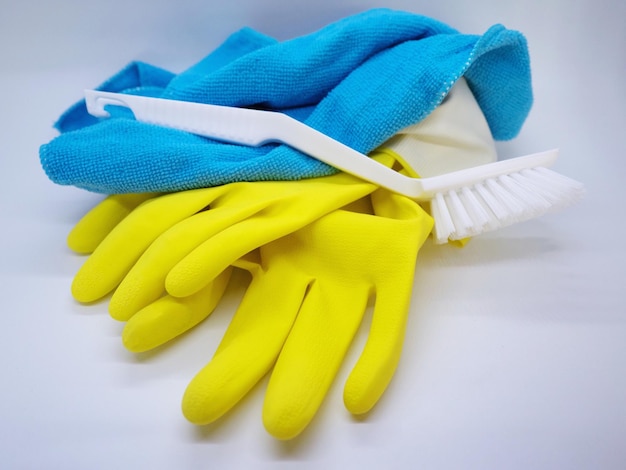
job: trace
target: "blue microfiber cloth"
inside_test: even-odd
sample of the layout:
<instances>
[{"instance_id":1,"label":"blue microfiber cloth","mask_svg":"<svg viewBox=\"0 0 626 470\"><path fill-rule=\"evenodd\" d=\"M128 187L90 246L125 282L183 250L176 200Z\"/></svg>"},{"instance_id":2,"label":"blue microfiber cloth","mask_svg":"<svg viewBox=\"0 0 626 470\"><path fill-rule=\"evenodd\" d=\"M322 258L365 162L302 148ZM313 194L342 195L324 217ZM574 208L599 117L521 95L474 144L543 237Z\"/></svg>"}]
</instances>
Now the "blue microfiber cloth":
<instances>
[{"instance_id":1,"label":"blue microfiber cloth","mask_svg":"<svg viewBox=\"0 0 626 470\"><path fill-rule=\"evenodd\" d=\"M482 36L462 34L433 19L405 12L377 9L343 19L312 34L280 43L247 28L236 33L216 51L188 70L175 77L160 71L160 82L136 73L126 92L190 101L277 110L291 115L362 153L368 153L401 129L422 120L438 105L461 75L465 77L485 115L495 139L511 139L518 133L532 105L529 58L525 39L521 34L498 25L492 27ZM236 181L293 180L331 174L335 170L284 145L271 144L256 148L229 144L120 117L93 123L79 103L56 124L63 133L40 150L42 165L53 182L105 193L171 191L218 185ZM113 82L117 88L123 80L118 76ZM158 87L167 81L159 94Z\"/></svg>"}]
</instances>

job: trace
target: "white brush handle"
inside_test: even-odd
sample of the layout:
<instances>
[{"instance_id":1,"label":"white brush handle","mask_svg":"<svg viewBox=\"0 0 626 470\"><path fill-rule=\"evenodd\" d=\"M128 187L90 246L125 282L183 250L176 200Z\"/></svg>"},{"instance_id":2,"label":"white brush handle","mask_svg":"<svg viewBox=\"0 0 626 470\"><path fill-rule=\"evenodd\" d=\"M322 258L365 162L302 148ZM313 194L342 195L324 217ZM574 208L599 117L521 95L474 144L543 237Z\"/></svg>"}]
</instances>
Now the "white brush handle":
<instances>
[{"instance_id":1,"label":"white brush handle","mask_svg":"<svg viewBox=\"0 0 626 470\"><path fill-rule=\"evenodd\" d=\"M411 178L388 168L334 139L282 113L277 112L213 105L90 90L85 90L86 106L91 115L108 118L109 114L104 107L108 105L128 107L139 121L181 130L222 141L251 146L257 146L270 142L281 142L336 168L382 187L417 200L431 200L435 194L471 185L488 178L529 168L552 165L558 155L558 151L554 150L480 166L430 178Z\"/></svg>"}]
</instances>

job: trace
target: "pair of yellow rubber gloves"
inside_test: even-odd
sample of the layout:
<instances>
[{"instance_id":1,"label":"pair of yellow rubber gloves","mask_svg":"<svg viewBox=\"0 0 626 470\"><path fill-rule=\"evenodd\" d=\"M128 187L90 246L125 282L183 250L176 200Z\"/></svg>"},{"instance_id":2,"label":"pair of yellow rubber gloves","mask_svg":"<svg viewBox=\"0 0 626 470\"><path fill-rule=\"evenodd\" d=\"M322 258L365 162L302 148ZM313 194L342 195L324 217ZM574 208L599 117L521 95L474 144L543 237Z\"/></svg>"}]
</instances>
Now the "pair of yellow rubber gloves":
<instances>
[{"instance_id":1,"label":"pair of yellow rubber gloves","mask_svg":"<svg viewBox=\"0 0 626 470\"><path fill-rule=\"evenodd\" d=\"M80 302L93 302L113 292L109 306L111 317L124 322L123 344L134 353L159 347L203 321L214 310L227 286L233 269L246 269L253 278L213 358L190 382L182 400L183 415L194 424L207 424L220 418L241 400L270 370L263 411L263 423L270 434L280 439L292 439L308 426L329 390L366 311L370 298L375 298L370 336L344 387L344 404L351 413L364 414L376 404L391 380L400 357L411 297L417 254L434 226L430 215L414 201L341 172L332 176L293 182L234 183L218 187L165 194L130 194L109 196L87 214L71 231L67 241L72 251L91 254L73 280L72 295ZM459 80L441 105L425 120L400 132L370 156L384 164L415 175L429 176L493 161L496 153L488 126L464 79Z\"/></svg>"}]
</instances>

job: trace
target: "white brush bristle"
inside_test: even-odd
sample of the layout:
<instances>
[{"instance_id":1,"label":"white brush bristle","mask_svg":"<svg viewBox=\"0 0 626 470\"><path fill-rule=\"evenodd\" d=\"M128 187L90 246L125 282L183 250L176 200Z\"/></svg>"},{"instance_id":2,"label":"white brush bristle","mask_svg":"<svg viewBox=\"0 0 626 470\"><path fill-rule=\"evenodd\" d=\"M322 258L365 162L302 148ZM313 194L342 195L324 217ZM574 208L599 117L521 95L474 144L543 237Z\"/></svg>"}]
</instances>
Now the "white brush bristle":
<instances>
[{"instance_id":1,"label":"white brush bristle","mask_svg":"<svg viewBox=\"0 0 626 470\"><path fill-rule=\"evenodd\" d=\"M584 193L584 186L579 182L543 167L536 167L487 179L474 185L436 194L431 201L431 212L435 222L435 239L437 243L445 243L449 240L459 240L537 217L546 213L571 205L580 199Z\"/></svg>"}]
</instances>

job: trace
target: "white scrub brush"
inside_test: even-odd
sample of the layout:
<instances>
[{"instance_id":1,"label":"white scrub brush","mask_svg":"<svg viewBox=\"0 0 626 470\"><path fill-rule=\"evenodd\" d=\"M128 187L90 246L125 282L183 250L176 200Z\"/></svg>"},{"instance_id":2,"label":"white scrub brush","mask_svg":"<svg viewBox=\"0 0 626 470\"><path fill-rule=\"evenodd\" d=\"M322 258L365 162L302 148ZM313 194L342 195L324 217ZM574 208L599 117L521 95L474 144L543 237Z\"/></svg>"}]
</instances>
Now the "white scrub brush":
<instances>
[{"instance_id":1,"label":"white scrub brush","mask_svg":"<svg viewBox=\"0 0 626 470\"><path fill-rule=\"evenodd\" d=\"M401 174L378 163L367 156L282 113L137 96L90 90L85 90L86 103L89 113L98 117L109 117L105 107L109 105L126 107L133 111L135 118L139 121L181 130L222 141L251 146L258 146L270 142L281 142L334 167L382 187L422 202L429 202L435 223L434 235L437 243L445 243L449 240L459 240L532 218L569 205L579 200L584 192L583 184L548 169L558 157L558 151L554 150L478 166L428 178L415 178Z\"/></svg>"}]
</instances>

